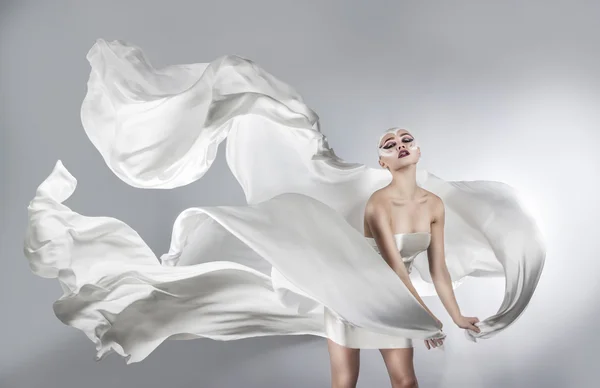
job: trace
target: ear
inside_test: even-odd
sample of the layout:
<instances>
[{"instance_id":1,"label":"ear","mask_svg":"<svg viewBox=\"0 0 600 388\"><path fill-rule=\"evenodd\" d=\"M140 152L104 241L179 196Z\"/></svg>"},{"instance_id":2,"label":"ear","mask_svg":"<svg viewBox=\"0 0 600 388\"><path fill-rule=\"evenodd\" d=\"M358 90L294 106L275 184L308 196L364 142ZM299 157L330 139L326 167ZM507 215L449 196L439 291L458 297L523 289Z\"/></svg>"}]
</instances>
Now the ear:
<instances>
[{"instance_id":1,"label":"ear","mask_svg":"<svg viewBox=\"0 0 600 388\"><path fill-rule=\"evenodd\" d=\"M379 163L379 164L382 168L386 168L385 163L382 162L380 158Z\"/></svg>"}]
</instances>

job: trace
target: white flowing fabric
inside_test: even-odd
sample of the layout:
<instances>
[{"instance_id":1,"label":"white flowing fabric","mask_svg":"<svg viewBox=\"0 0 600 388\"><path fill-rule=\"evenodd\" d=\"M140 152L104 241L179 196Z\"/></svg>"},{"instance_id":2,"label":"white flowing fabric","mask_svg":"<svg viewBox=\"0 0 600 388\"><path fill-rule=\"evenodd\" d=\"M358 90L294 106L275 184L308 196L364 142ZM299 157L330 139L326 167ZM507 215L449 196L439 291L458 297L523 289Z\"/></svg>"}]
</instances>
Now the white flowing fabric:
<instances>
[{"instance_id":1,"label":"white flowing fabric","mask_svg":"<svg viewBox=\"0 0 600 388\"><path fill-rule=\"evenodd\" d=\"M25 254L37 276L58 278L65 293L54 305L55 314L64 323L81 330L96 344L97 360L113 351L127 358L127 363L140 362L166 339L206 338L229 340L257 336L311 334L325 337L324 312L327 308L354 326L387 336L423 339L443 336L433 320L363 236L362 219L365 204L371 193L390 182L389 172L339 160L318 128L318 116L304 103L296 91L247 59L227 55L212 62L153 68L138 47L123 42L98 40L87 55L92 68L80 116L86 132L112 171L125 182L139 188L176 188L197 180L210 168L220 142L227 138L226 155L228 165L244 191L248 205L193 208L183 211L174 224L170 250L158 260L134 229L111 217L84 217L62 204L74 192L76 181L60 161L39 188L29 207L29 225L25 240ZM445 250L448 268L455 287L467 276L506 276L505 298L497 313L479 323L481 333L465 331L469 339L489 338L513 323L528 305L542 271L546 251L539 230L511 187L492 181L448 182L420 169L417 184L443 198L446 209ZM420 295L435 295L424 251L415 258L411 277Z\"/></svg>"}]
</instances>

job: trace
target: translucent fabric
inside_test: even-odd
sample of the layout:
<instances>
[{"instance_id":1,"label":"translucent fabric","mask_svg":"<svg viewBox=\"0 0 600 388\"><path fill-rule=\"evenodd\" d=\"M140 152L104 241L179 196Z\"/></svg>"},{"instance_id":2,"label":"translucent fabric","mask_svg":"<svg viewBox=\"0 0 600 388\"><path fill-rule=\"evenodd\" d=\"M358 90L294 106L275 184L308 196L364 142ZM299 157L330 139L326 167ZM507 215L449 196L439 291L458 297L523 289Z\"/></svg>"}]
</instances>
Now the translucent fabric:
<instances>
[{"instance_id":1,"label":"translucent fabric","mask_svg":"<svg viewBox=\"0 0 600 388\"><path fill-rule=\"evenodd\" d=\"M128 363L141 361L166 339L189 339L201 337L223 340L272 335L308 334L327 337L324 327L325 308L355 326L381 335L420 339L443 337L433 318L420 305L362 233L364 205L371 194L391 181L389 172L338 159L319 128L318 117L295 90L247 59L228 55L212 62L154 68L139 48L123 42L98 40L88 53L91 71L81 116L86 133L113 172L126 183L139 188L170 189L186 185L202 177L214 161L219 143L226 139L227 165L245 192L247 206L193 207L182 212L174 223L170 250L158 259L134 230L115 218L82 216L62 203L75 191L76 181L60 161L38 189L28 209L29 223L25 241L25 254L35 275L59 279L64 292L53 308L60 321L84 332L96 345L98 359L113 351L127 358ZM446 209L445 250L447 265L455 287L468 276L505 276L505 297L497 313L479 322L480 333L466 331L468 339L488 338L507 328L525 310L541 275L546 249L534 220L519 202L516 192L504 183L487 181L449 182L420 169L417 184L443 198ZM435 295L424 251L415 256L410 277L421 295Z\"/></svg>"}]
</instances>

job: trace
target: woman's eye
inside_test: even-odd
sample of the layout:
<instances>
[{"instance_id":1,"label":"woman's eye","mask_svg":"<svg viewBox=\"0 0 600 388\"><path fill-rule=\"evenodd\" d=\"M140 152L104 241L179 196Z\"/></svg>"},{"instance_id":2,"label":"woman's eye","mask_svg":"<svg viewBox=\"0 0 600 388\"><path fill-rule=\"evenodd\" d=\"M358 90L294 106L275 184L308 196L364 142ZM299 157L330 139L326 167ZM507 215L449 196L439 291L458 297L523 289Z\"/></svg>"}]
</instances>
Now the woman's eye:
<instances>
[{"instance_id":1,"label":"woman's eye","mask_svg":"<svg viewBox=\"0 0 600 388\"><path fill-rule=\"evenodd\" d=\"M392 142L387 144L382 148L386 149L389 149L395 146L395 144L396 143Z\"/></svg>"},{"instance_id":2,"label":"woman's eye","mask_svg":"<svg viewBox=\"0 0 600 388\"><path fill-rule=\"evenodd\" d=\"M415 139L409 138L405 138L404 137L403 142L411 142Z\"/></svg>"}]
</instances>

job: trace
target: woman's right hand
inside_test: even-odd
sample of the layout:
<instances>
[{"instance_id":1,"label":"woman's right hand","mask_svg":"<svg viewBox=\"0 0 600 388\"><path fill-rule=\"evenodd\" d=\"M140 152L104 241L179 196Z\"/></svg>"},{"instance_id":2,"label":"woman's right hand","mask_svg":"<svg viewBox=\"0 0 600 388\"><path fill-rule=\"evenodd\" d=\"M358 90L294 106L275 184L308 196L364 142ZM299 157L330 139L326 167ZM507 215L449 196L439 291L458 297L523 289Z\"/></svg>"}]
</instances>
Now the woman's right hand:
<instances>
[{"instance_id":1,"label":"woman's right hand","mask_svg":"<svg viewBox=\"0 0 600 388\"><path fill-rule=\"evenodd\" d=\"M426 346L428 350L432 348L432 347L435 348L439 346L442 346L445 339L445 334L444 337L437 339L428 339L424 340ZM436 325L440 328L440 332L443 326L443 323L432 314L431 315L436 323Z\"/></svg>"},{"instance_id":2,"label":"woman's right hand","mask_svg":"<svg viewBox=\"0 0 600 388\"><path fill-rule=\"evenodd\" d=\"M445 334L444 337L435 339L428 339L424 340L426 346L428 350L432 348L432 347L435 348L439 346L442 346L446 337L445 338Z\"/></svg>"}]
</instances>

